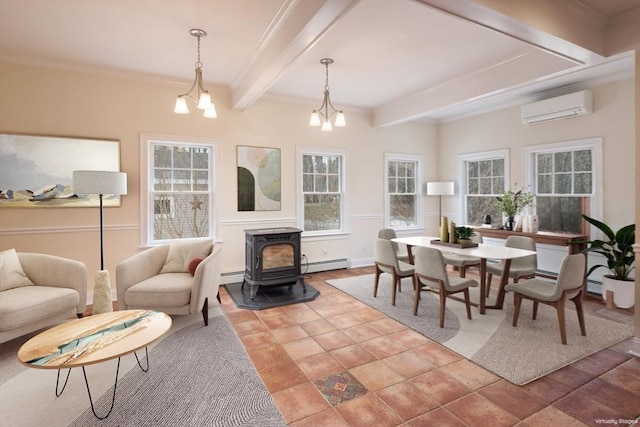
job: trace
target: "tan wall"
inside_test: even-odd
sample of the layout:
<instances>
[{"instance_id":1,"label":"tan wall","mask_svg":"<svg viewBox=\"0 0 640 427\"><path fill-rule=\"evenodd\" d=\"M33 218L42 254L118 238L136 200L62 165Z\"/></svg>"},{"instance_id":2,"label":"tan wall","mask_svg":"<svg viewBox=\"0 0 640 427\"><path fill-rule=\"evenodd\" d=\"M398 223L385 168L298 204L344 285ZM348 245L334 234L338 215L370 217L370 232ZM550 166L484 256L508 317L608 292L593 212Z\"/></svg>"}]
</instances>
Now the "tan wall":
<instances>
[{"instance_id":1,"label":"tan wall","mask_svg":"<svg viewBox=\"0 0 640 427\"><path fill-rule=\"evenodd\" d=\"M514 107L440 125L439 134L441 176L442 180L455 180L457 175L457 155L499 149L509 148L511 185L524 183L523 162L523 147L542 144L597 137L603 137L604 194L603 201L604 222L616 228L633 223L637 193L635 180L636 172L635 154L634 101L635 86L633 78L603 85L592 88L594 99L594 113L574 118L533 125L524 125L520 119L520 107ZM443 211L458 213L459 200L452 197L443 202Z\"/></svg>"},{"instance_id":2,"label":"tan wall","mask_svg":"<svg viewBox=\"0 0 640 427\"><path fill-rule=\"evenodd\" d=\"M424 180L457 180L456 154L504 148L510 148L512 182L522 182L522 146L599 136L604 138L604 185L605 221L615 226L633 222L636 191L635 185L634 82L630 79L593 88L596 113L587 116L532 126L521 124L518 106L439 125L417 123L381 129L371 128L369 115L347 112L348 127L327 134L307 126L310 107L262 100L243 112L229 110L228 94L214 93L219 119L207 121L198 114L177 115L172 112L175 95L184 89L172 85L85 74L5 63L0 63L0 131L7 132L116 139L121 141L121 169L129 175L128 195L122 198L122 207L105 209L105 264L114 276L116 263L139 251L139 207L140 133L166 134L219 139L222 239L225 246L224 273L238 272L244 269L244 229L273 224L295 226L296 209L295 200L296 146L342 147L347 150L349 236L340 239L322 240L303 239L303 250L311 262L345 258L356 264L371 262L374 235L383 224L383 152L424 154ZM0 250L14 247L18 250L50 253L80 260L86 263L92 276L99 266L98 211L90 208L0 209ZM237 212L236 207L236 145L276 147L282 149L282 210L273 212ZM436 234L438 208L436 197L424 197L426 234ZM457 197L444 197L443 215L458 216Z\"/></svg>"},{"instance_id":3,"label":"tan wall","mask_svg":"<svg viewBox=\"0 0 640 427\"><path fill-rule=\"evenodd\" d=\"M383 222L383 152L425 154L425 179L435 179L436 157L430 156L436 143L435 125L417 123L383 129L372 129L368 115L347 112L348 127L328 133L306 126L312 107L263 100L243 112L229 110L228 95L217 93L213 95L219 118L214 120L205 119L199 114L177 115L172 112L175 96L185 88L160 83L129 80L6 63L0 63L0 128L1 132L115 139L121 142L121 170L128 174L128 194L123 196L121 208L105 208L105 267L111 271L113 284L117 262L139 251L140 153L140 133L147 133L220 139L219 153L222 235L217 237L224 242L224 273L244 270L244 229L261 227L265 224L295 226L296 210L296 146L340 147L347 149L347 161L350 235L338 240L303 241L303 250L311 262L345 258L352 260L370 260L373 255L373 239ZM19 251L44 252L77 259L87 264L90 278L99 267L98 210L89 208L16 209L0 209L0 250L14 247ZM236 192L236 149L238 145L274 147L282 149L282 210L267 212L238 212ZM437 201L425 198L427 216L437 216Z\"/></svg>"}]
</instances>

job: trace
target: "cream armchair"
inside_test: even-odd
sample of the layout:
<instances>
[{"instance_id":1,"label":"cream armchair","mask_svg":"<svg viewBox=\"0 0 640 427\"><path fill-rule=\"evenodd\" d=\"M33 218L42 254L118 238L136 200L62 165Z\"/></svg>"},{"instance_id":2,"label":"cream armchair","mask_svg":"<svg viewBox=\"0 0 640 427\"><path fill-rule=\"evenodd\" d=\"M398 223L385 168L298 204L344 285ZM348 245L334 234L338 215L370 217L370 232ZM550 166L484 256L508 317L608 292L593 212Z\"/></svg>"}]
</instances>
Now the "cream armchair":
<instances>
[{"instance_id":1,"label":"cream armchair","mask_svg":"<svg viewBox=\"0 0 640 427\"><path fill-rule=\"evenodd\" d=\"M86 308L87 292L87 269L84 263L78 261L46 254L30 253L18 253L11 250L3 252L12 257L14 261L11 266L21 270L20 274L27 277L27 281L14 287L6 286L7 282L2 283L0 294L0 344L21 336L59 323L72 318L81 317ZM9 264L3 257L2 267L7 268ZM3 269L3 280L8 272Z\"/></svg>"},{"instance_id":2,"label":"cream armchair","mask_svg":"<svg viewBox=\"0 0 640 427\"><path fill-rule=\"evenodd\" d=\"M195 244L197 248L187 248L184 243L175 243L154 247L137 254L121 262L116 269L116 282L118 305L118 310L135 309L145 309L161 311L171 315L187 315L202 312L205 325L208 325L208 304L212 299L217 297L220 280L222 255L222 245L215 245L210 241L204 242L200 241L185 244ZM195 259L201 259L192 275L188 269L193 267ZM174 268L166 268L172 264Z\"/></svg>"}]
</instances>

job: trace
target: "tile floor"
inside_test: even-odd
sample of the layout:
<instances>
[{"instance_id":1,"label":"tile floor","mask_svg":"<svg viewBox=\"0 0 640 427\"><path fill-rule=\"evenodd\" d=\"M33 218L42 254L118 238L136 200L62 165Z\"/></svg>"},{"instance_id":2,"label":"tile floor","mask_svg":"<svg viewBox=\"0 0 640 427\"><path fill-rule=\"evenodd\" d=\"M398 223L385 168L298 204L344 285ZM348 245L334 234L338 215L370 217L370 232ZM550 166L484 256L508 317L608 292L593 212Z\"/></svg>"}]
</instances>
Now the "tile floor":
<instances>
[{"instance_id":1,"label":"tile floor","mask_svg":"<svg viewBox=\"0 0 640 427\"><path fill-rule=\"evenodd\" d=\"M326 280L374 272L372 267L316 273L305 280L322 292L315 301L258 311L237 309L222 287L222 306L286 421L290 426L483 426L593 426L607 424L596 420L632 420L640 416L640 359L625 353L625 343L613 346L521 387L510 383L327 284ZM603 304L595 298L586 298L585 308L593 313L603 311ZM326 397L320 391L328 382L338 387L338 392ZM629 321L629 311L622 311L612 316Z\"/></svg>"}]
</instances>

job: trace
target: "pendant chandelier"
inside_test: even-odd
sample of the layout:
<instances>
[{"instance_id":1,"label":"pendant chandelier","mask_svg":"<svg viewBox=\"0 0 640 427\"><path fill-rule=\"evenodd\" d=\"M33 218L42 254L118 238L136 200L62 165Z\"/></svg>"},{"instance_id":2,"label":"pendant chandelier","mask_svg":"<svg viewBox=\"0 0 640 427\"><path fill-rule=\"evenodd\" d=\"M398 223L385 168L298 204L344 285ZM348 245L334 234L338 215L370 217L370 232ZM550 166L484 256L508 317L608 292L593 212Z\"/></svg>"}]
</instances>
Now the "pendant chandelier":
<instances>
[{"instance_id":1,"label":"pendant chandelier","mask_svg":"<svg viewBox=\"0 0 640 427\"><path fill-rule=\"evenodd\" d=\"M197 60L195 64L195 79L193 84L189 91L177 97L174 112L178 114L188 114L189 111L186 100L187 98L193 101L199 109L204 110L204 117L209 118L216 118L217 114L208 91L204 89L202 81L202 63L200 60L200 38L206 36L207 34L204 30L198 29L191 29L190 34L195 37L197 37Z\"/></svg>"},{"instance_id":2,"label":"pendant chandelier","mask_svg":"<svg viewBox=\"0 0 640 427\"><path fill-rule=\"evenodd\" d=\"M321 131L332 131L331 119L333 115L335 117L334 125L337 127L342 127L346 126L346 123L343 111L335 108L331 102L330 98L329 83L329 73L328 68L334 61L328 57L320 60L321 64L325 65L326 71L326 80L324 90L324 97L321 106L317 109L312 111L309 124L311 126L321 126ZM330 107L332 111L328 111Z\"/></svg>"}]
</instances>

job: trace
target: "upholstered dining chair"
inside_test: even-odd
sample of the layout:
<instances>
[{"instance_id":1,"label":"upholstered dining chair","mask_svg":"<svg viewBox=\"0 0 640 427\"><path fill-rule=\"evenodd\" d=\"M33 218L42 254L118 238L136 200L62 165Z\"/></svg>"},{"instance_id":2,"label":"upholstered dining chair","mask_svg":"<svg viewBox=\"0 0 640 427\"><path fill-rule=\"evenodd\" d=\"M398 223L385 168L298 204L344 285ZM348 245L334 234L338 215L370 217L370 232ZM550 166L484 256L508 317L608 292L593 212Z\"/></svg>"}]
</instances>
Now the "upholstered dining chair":
<instances>
[{"instance_id":1,"label":"upholstered dining chair","mask_svg":"<svg viewBox=\"0 0 640 427\"><path fill-rule=\"evenodd\" d=\"M533 320L537 317L538 304L542 303L556 307L562 345L566 345L565 304L567 300L571 300L575 306L582 336L586 336L585 322L582 301L584 294L584 281L586 265L586 258L584 254L573 254L565 257L562 263L556 285L551 283L537 279L530 279L522 282L506 285L505 290L514 293L514 310L512 326L516 327L520 310L522 299L528 299L533 301Z\"/></svg>"},{"instance_id":2,"label":"upholstered dining chair","mask_svg":"<svg viewBox=\"0 0 640 427\"><path fill-rule=\"evenodd\" d=\"M396 253L396 256L400 262L401 261L409 263L409 256L406 247L403 251L396 242L391 242L394 249ZM389 240L393 239L397 237L395 230L390 228L384 228L379 230L378 234L378 238Z\"/></svg>"},{"instance_id":3,"label":"upholstered dining chair","mask_svg":"<svg viewBox=\"0 0 640 427\"><path fill-rule=\"evenodd\" d=\"M472 279L460 278L448 275L442 252L438 249L426 247L416 247L414 255L414 265L417 288L415 292L414 309L414 315L417 315L420 296L422 290L429 290L426 286L439 293L440 308L439 313L439 327L444 328L444 321L446 304L446 300L450 295L462 292L464 295L464 301L466 306L467 318L471 320L471 311L470 306L469 287L478 287L478 282Z\"/></svg>"},{"instance_id":4,"label":"upholstered dining chair","mask_svg":"<svg viewBox=\"0 0 640 427\"><path fill-rule=\"evenodd\" d=\"M376 269L375 276L374 291L373 296L377 297L379 278L382 273L389 273L392 277L392 305L395 306L396 296L396 291L401 291L401 279L411 277L414 289L416 287L414 275L414 269L412 265L398 259L394 248L391 241L386 239L377 238L375 242L374 251L374 258Z\"/></svg>"},{"instance_id":5,"label":"upholstered dining chair","mask_svg":"<svg viewBox=\"0 0 640 427\"><path fill-rule=\"evenodd\" d=\"M537 267L537 255L533 254L528 256L514 259L510 263L509 276L516 283L523 278L534 278ZM505 247L536 251L535 241L531 237L511 235L505 240ZM487 263L486 297L490 294L491 283L493 275L502 277L504 269L504 261L500 261L496 263Z\"/></svg>"},{"instance_id":6,"label":"upholstered dining chair","mask_svg":"<svg viewBox=\"0 0 640 427\"><path fill-rule=\"evenodd\" d=\"M443 253L445 264L454 266L459 268L459 274L460 278L466 278L466 271L468 267L479 267L481 262L481 258L466 255L462 255L449 253ZM471 238L472 242L477 243L483 243L483 239L480 233L476 232Z\"/></svg>"}]
</instances>

